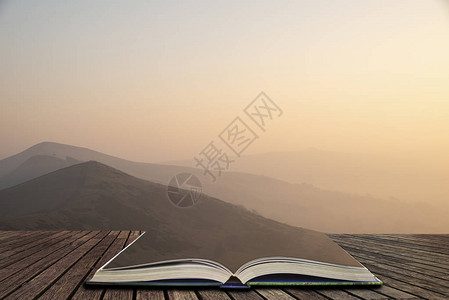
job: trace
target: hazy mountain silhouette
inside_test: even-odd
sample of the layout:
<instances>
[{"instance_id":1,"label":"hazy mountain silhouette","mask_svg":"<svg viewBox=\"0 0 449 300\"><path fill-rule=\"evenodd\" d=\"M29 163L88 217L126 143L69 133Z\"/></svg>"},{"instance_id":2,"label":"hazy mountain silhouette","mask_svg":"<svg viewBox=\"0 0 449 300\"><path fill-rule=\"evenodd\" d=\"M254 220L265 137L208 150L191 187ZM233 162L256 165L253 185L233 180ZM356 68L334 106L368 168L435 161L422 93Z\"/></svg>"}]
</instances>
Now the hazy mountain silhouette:
<instances>
[{"instance_id":1,"label":"hazy mountain silhouette","mask_svg":"<svg viewBox=\"0 0 449 300\"><path fill-rule=\"evenodd\" d=\"M447 212L440 208L433 208L426 204L412 204L395 201L388 201L376 199L372 197L325 190L306 184L294 184L260 175L232 172L227 172L213 184L199 169L185 167L133 162L103 154L89 149L53 143L41 143L10 158L0 161L0 170L4 166L20 165L25 160L37 154L44 153L50 154L54 157L63 157L71 156L78 160L96 160L139 178L166 185L172 177L178 173L187 172L195 174L202 181L204 193L230 203L244 206L251 210L255 210L262 215L291 225L304 227L327 232L344 232L357 233L361 232L390 233L399 233L414 232L427 233L446 232L449 227L449 222L446 217Z\"/></svg>"},{"instance_id":2,"label":"hazy mountain silhouette","mask_svg":"<svg viewBox=\"0 0 449 300\"><path fill-rule=\"evenodd\" d=\"M0 160L0 178L13 171L30 158L37 155L43 155L63 159L70 157L81 162L93 160L123 171L133 176L160 183L165 184L169 181L172 176L180 172L196 171L192 168L173 166L158 164L135 162L119 158L92 150L86 148L74 146L51 142L42 142L31 147L13 156ZM42 170L41 175L46 174L46 170ZM22 182L29 180L24 178Z\"/></svg>"},{"instance_id":3,"label":"hazy mountain silhouette","mask_svg":"<svg viewBox=\"0 0 449 300\"><path fill-rule=\"evenodd\" d=\"M0 190L9 187L19 184L26 181L65 167L75 164L79 163L79 161L70 157L63 159L57 157L44 155L37 155L31 157L21 164L13 171L1 177L0 178Z\"/></svg>"},{"instance_id":4,"label":"hazy mountain silhouette","mask_svg":"<svg viewBox=\"0 0 449 300\"><path fill-rule=\"evenodd\" d=\"M95 151L86 148L74 146L51 142L41 142L17 154L4 159L0 161L0 177L1 177L13 171L30 158L34 156L50 156L56 158L65 159L69 157L73 158L79 161L88 161L90 160L101 161L109 165L119 164L128 161L108 155Z\"/></svg>"},{"instance_id":5,"label":"hazy mountain silhouette","mask_svg":"<svg viewBox=\"0 0 449 300\"><path fill-rule=\"evenodd\" d=\"M260 154L248 155L237 158L236 163L232 165L232 171L263 175L293 183L308 183L329 190L334 190L365 195L369 194L382 199L396 198L408 202L426 202L432 199L432 203L445 204L449 195L449 191L446 187L449 180L449 164L443 162L436 164L434 159L420 160L390 155L336 152L326 151L311 148L300 151L280 152L272 152ZM192 166L192 160L166 162L169 164L181 166Z\"/></svg>"},{"instance_id":6,"label":"hazy mountain silhouette","mask_svg":"<svg viewBox=\"0 0 449 300\"><path fill-rule=\"evenodd\" d=\"M94 161L90 161L58 170L13 187L0 191L0 216L2 229L127 229L140 229L161 226L166 222L165 218L169 212L183 211L171 205L167 198L165 186L139 179L113 168ZM212 198L204 196L205 202L233 210L244 211L240 208Z\"/></svg>"}]
</instances>

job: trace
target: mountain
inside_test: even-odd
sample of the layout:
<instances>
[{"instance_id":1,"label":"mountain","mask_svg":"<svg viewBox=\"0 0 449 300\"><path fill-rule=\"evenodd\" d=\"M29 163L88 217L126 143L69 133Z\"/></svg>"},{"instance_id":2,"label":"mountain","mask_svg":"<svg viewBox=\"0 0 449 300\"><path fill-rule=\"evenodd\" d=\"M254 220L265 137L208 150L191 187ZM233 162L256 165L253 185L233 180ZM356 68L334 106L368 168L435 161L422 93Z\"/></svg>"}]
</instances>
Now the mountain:
<instances>
[{"instance_id":1,"label":"mountain","mask_svg":"<svg viewBox=\"0 0 449 300\"><path fill-rule=\"evenodd\" d=\"M1 177L0 178L0 190L9 187L13 186L48 173L55 171L59 169L73 165L79 163L79 161L70 157L63 159L57 157L44 155L37 155L29 158L24 162L18 166L15 170Z\"/></svg>"},{"instance_id":2,"label":"mountain","mask_svg":"<svg viewBox=\"0 0 449 300\"><path fill-rule=\"evenodd\" d=\"M11 165L13 161L17 166L36 154L49 153L54 157L64 158L70 156L77 160L95 160L139 178L166 185L174 175L184 172L191 173L197 176L201 181L204 193L230 203L243 206L251 210L256 211L265 217L295 226L304 227L326 232L339 233L343 232L350 233L446 233L449 226L449 222L446 218L448 211L440 207L435 208L428 204L406 203L395 200L380 200L372 197L321 189L309 184L294 184L264 176L245 173L226 172L213 184L199 169L177 166L133 162L103 154L98 152L83 148L53 143L41 143L14 156L0 162L0 166ZM0 192L7 192L9 189Z\"/></svg>"},{"instance_id":3,"label":"mountain","mask_svg":"<svg viewBox=\"0 0 449 300\"><path fill-rule=\"evenodd\" d=\"M90 230L111 229L142 229L163 226L166 222L166 217L173 212L183 212L168 201L165 186L139 179L113 168L94 161L89 161L52 172L16 186L0 191L0 222L2 229L86 229ZM205 205L201 207L213 205L217 211L221 209L242 212L246 210L203 195Z\"/></svg>"},{"instance_id":4,"label":"mountain","mask_svg":"<svg viewBox=\"0 0 449 300\"><path fill-rule=\"evenodd\" d=\"M178 173L191 171L196 169L185 167L171 166L158 164L135 162L119 158L86 148L74 146L51 142L42 142L31 147L13 156L0 160L0 180L8 174L14 171L22 164L29 159L35 156L49 156L65 160L69 157L80 162L94 160L120 170L137 177L160 183L165 184L169 181L171 177ZM46 174L46 170L42 169L37 176ZM25 182L29 178L22 178L21 182Z\"/></svg>"},{"instance_id":5,"label":"mountain","mask_svg":"<svg viewBox=\"0 0 449 300\"><path fill-rule=\"evenodd\" d=\"M293 249L301 249L301 244L311 240L319 246L332 247L329 256L337 255L340 250L323 235L314 231L291 226L267 219L237 206L203 195L196 205L187 209L175 207L167 198L165 186L139 179L97 162L89 161L53 172L9 189L0 191L0 229L41 230L85 230L138 229L147 231L148 237L156 241L157 251L172 251L177 252L181 251L196 255L210 249L204 253L224 258L243 256L243 261L260 253L260 244L269 241L264 250L273 253L278 253L280 242Z\"/></svg>"},{"instance_id":6,"label":"mountain","mask_svg":"<svg viewBox=\"0 0 449 300\"><path fill-rule=\"evenodd\" d=\"M427 202L430 198L433 203L446 204L449 197L449 191L446 187L449 180L449 163L436 157L426 158L408 158L399 156L380 154L350 153L326 151L311 148L300 151L280 152L273 152L243 156L239 158L235 158L236 162L232 165L232 171L263 175L293 183L307 183L328 190L335 190L364 195L371 195L375 197L384 199L395 198L407 202ZM166 162L168 164L182 166L192 166L192 160Z\"/></svg>"},{"instance_id":7,"label":"mountain","mask_svg":"<svg viewBox=\"0 0 449 300\"><path fill-rule=\"evenodd\" d=\"M14 187L0 191L0 229L43 230L113 230L138 229L147 231L142 240L149 239L151 244L140 243L139 251L154 258L161 254L185 257L217 258L228 267L236 270L242 262L247 262L257 257L266 257L268 253L275 256L287 253L297 254L298 249L303 249L301 257L314 260L348 263L348 258L344 251L323 234L315 231L283 224L252 213L245 209L208 196L203 195L194 206L187 208L176 207L168 200L165 186L136 178L113 168L94 161L90 161L61 169ZM314 249L326 249L326 258L321 253ZM263 242L265 247L259 247Z\"/></svg>"},{"instance_id":8,"label":"mountain","mask_svg":"<svg viewBox=\"0 0 449 300\"><path fill-rule=\"evenodd\" d=\"M96 151L81 147L74 146L51 142L42 142L31 147L17 154L4 159L0 161L0 177L4 176L18 168L22 164L29 159L35 156L48 156L65 160L69 157L81 161L88 161L90 160L101 161L109 165L119 165L128 162L128 161L108 155Z\"/></svg>"}]
</instances>

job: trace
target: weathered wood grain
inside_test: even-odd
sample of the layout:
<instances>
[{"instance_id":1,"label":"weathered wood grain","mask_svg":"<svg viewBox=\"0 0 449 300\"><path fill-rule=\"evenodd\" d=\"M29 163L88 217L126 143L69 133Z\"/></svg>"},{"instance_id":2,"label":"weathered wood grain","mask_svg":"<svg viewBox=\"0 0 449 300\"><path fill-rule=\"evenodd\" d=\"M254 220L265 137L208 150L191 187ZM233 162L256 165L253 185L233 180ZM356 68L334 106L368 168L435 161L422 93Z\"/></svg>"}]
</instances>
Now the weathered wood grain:
<instances>
[{"instance_id":1,"label":"weathered wood grain","mask_svg":"<svg viewBox=\"0 0 449 300\"><path fill-rule=\"evenodd\" d=\"M22 285L20 289L7 297L13 299L28 299L39 296L48 287L54 283L56 279L60 277L65 271L75 263L86 253L100 242L108 232L99 232L93 237L78 247L68 255L67 255L28 282Z\"/></svg>"},{"instance_id":2,"label":"weathered wood grain","mask_svg":"<svg viewBox=\"0 0 449 300\"><path fill-rule=\"evenodd\" d=\"M355 296L353 296L346 292L338 289L318 289L317 292L318 293L325 296L330 299L337 300L342 300L346 299L350 300L355 299L360 299Z\"/></svg>"},{"instance_id":3,"label":"weathered wood grain","mask_svg":"<svg viewBox=\"0 0 449 300\"><path fill-rule=\"evenodd\" d=\"M88 272L104 253L115 239L119 232L111 232L95 247L93 248L73 266L60 278L50 286L50 287L39 299L67 299L73 292L83 281Z\"/></svg>"},{"instance_id":4,"label":"weathered wood grain","mask_svg":"<svg viewBox=\"0 0 449 300\"><path fill-rule=\"evenodd\" d=\"M163 290L153 289L138 289L136 295L136 300L164 300L165 298L164 292Z\"/></svg>"},{"instance_id":5,"label":"weathered wood grain","mask_svg":"<svg viewBox=\"0 0 449 300\"><path fill-rule=\"evenodd\" d=\"M140 231L103 232L91 231L54 232L50 231L25 232L3 231L0 235L0 272L0 299L32 299L38 297L42 299L163 299L217 299L221 300L240 299L399 299L449 299L449 235L330 235L333 239L381 279L385 282L382 287L314 288L259 288L248 290L198 289L114 288L102 286L90 287L84 285L84 281L92 276L95 271L140 235Z\"/></svg>"},{"instance_id":6,"label":"weathered wood grain","mask_svg":"<svg viewBox=\"0 0 449 300\"><path fill-rule=\"evenodd\" d=\"M7 288L9 290L11 283L20 284L31 278L36 274L40 272L53 263L77 248L82 242L96 234L95 232L78 232L62 241L53 247L43 249L38 253L23 259L3 269L0 269L0 287L5 287L4 289L0 289L0 296L4 293Z\"/></svg>"},{"instance_id":7,"label":"weathered wood grain","mask_svg":"<svg viewBox=\"0 0 449 300\"><path fill-rule=\"evenodd\" d=\"M326 297L309 288L300 289L298 288L287 288L283 290L285 291L294 297L301 300L317 300L330 299Z\"/></svg>"},{"instance_id":8,"label":"weathered wood grain","mask_svg":"<svg viewBox=\"0 0 449 300\"><path fill-rule=\"evenodd\" d=\"M238 300L260 300L264 298L261 296L253 290L244 290L240 291L236 290L230 290L228 293L233 299Z\"/></svg>"},{"instance_id":9,"label":"weathered wood grain","mask_svg":"<svg viewBox=\"0 0 449 300\"><path fill-rule=\"evenodd\" d=\"M108 289L104 295L103 299L106 300L114 299L127 300L133 300L133 291L128 289L122 288L111 288L113 289Z\"/></svg>"},{"instance_id":10,"label":"weathered wood grain","mask_svg":"<svg viewBox=\"0 0 449 300\"><path fill-rule=\"evenodd\" d=\"M0 253L0 261L1 261L6 258L7 258L10 263L12 256L14 255L19 255L19 253L26 250L35 249L39 249L48 247L48 245L52 245L58 241L57 238L59 237L63 237L68 235L71 233L68 231L59 231L61 232L56 232L44 238L38 238L30 243L28 244L23 245L19 246L16 246L12 249Z\"/></svg>"},{"instance_id":11,"label":"weathered wood grain","mask_svg":"<svg viewBox=\"0 0 449 300\"><path fill-rule=\"evenodd\" d=\"M42 237L47 236L51 234L51 232L30 232L26 233L22 234L24 235L16 236L12 236L5 240L0 244L0 252L1 252L13 249L18 246L25 245L29 243L33 242Z\"/></svg>"},{"instance_id":12,"label":"weathered wood grain","mask_svg":"<svg viewBox=\"0 0 449 300\"><path fill-rule=\"evenodd\" d=\"M414 295L409 294L400 290L393 288L389 286L383 285L383 286L375 288L375 291L386 296L390 299L420 299Z\"/></svg>"},{"instance_id":13,"label":"weathered wood grain","mask_svg":"<svg viewBox=\"0 0 449 300\"><path fill-rule=\"evenodd\" d=\"M19 288L24 283L31 279L35 276L60 259L78 247L79 245L78 243L74 243L74 241L79 241L83 238L91 236L95 234L95 232L89 233L84 233L80 232L76 235L66 240L68 242L73 241L71 244L56 251L35 262L23 269L20 269L21 267L16 268L21 270L19 272L15 269L7 269L11 275L6 274L6 279L3 279L0 283L0 299L1 299ZM23 262L27 262L24 265L28 264L32 257L23 260Z\"/></svg>"},{"instance_id":14,"label":"weathered wood grain","mask_svg":"<svg viewBox=\"0 0 449 300\"><path fill-rule=\"evenodd\" d=\"M370 244L352 240L352 241L343 240L335 239L336 242L350 253L353 253L350 251L359 251L363 252L367 254L371 254L379 257L383 257L387 256L401 259L412 262L426 264L438 268L444 272L449 271L449 267L445 266L445 260L441 264L438 259L432 257L431 253L427 252L426 255L421 255L411 252L406 249L394 250L388 248L383 245L380 245L376 248L375 244Z\"/></svg>"},{"instance_id":15,"label":"weathered wood grain","mask_svg":"<svg viewBox=\"0 0 449 300\"><path fill-rule=\"evenodd\" d=\"M350 288L346 289L342 289L349 294L365 299L380 299L385 300L390 298L380 293L379 293L375 290L366 289L362 288Z\"/></svg>"},{"instance_id":16,"label":"weathered wood grain","mask_svg":"<svg viewBox=\"0 0 449 300\"><path fill-rule=\"evenodd\" d=\"M385 243L371 241L361 238L355 238L351 237L346 239L342 241L349 246L353 245L362 246L369 250L375 250L376 252L387 253L392 253L399 254L406 258L411 257L419 259L426 262L438 262L438 265L449 270L449 263L447 254L434 253L430 251L426 250L422 250L410 248L405 245L401 246L392 244L387 241L383 242Z\"/></svg>"},{"instance_id":17,"label":"weathered wood grain","mask_svg":"<svg viewBox=\"0 0 449 300\"><path fill-rule=\"evenodd\" d=\"M115 295L115 294L119 293L120 295L120 299L133 299L133 296L136 291L136 290L132 288L124 289L118 289L110 288L108 289L107 289L104 295L104 299L117 299ZM125 235L126 237L125 247L129 245L132 242L138 237L139 233L138 231L133 231L128 233L127 235L125 231L122 231L121 234L124 239Z\"/></svg>"},{"instance_id":18,"label":"weathered wood grain","mask_svg":"<svg viewBox=\"0 0 449 300\"><path fill-rule=\"evenodd\" d=\"M34 247L26 247L30 245L25 245L26 249L22 250L24 251L17 252L11 255L0 260L0 268L4 268L13 263L19 261L24 258L39 255L38 253L43 250L50 248L53 245L58 244L58 243L67 239L67 237L64 233L64 235L55 237L48 240L43 243L38 245ZM77 233L75 232L71 232L73 233L68 233L68 235L73 235ZM4 253L9 252L8 250Z\"/></svg>"},{"instance_id":19,"label":"weathered wood grain","mask_svg":"<svg viewBox=\"0 0 449 300\"><path fill-rule=\"evenodd\" d=\"M392 237L388 236L382 238L373 236L362 235L358 236L354 235L351 235L352 238L366 240L370 242L379 243L379 242L383 243L388 242L388 245L393 246L397 246L401 248L411 249L426 252L430 252L434 254L449 255L449 252L447 246L449 246L445 243L438 243L440 244L432 243L423 243L420 241L407 240L403 239L400 236L396 237Z\"/></svg>"},{"instance_id":20,"label":"weathered wood grain","mask_svg":"<svg viewBox=\"0 0 449 300\"><path fill-rule=\"evenodd\" d=\"M97 270L105 264L111 259L120 251L125 247L125 243L129 236L129 231L121 231L120 233L114 241L111 246L100 260L90 272L85 279L90 279L94 274L96 270ZM101 299L102 295L106 290L105 288L97 287L88 287L83 283L76 291L73 296L73 299Z\"/></svg>"},{"instance_id":21,"label":"weathered wood grain","mask_svg":"<svg viewBox=\"0 0 449 300\"><path fill-rule=\"evenodd\" d=\"M380 240L382 242L389 240L394 241L398 241L408 243L412 246L418 246L416 245L425 246L429 246L441 249L447 253L448 253L447 245L449 247L449 241L441 238L437 239L428 237L427 238L417 237L413 235L358 235L361 237L371 238ZM357 236L356 234L352 236Z\"/></svg>"},{"instance_id":22,"label":"weathered wood grain","mask_svg":"<svg viewBox=\"0 0 449 300\"><path fill-rule=\"evenodd\" d=\"M218 289L199 289L198 292L199 295L202 300L228 300L232 299L222 290Z\"/></svg>"},{"instance_id":23,"label":"weathered wood grain","mask_svg":"<svg viewBox=\"0 0 449 300\"><path fill-rule=\"evenodd\" d=\"M167 295L168 293L168 298L171 300L194 300L199 299L196 294L194 290L178 289L169 289Z\"/></svg>"},{"instance_id":24,"label":"weathered wood grain","mask_svg":"<svg viewBox=\"0 0 449 300\"><path fill-rule=\"evenodd\" d=\"M296 299L284 291L280 289L274 288L259 288L261 289L256 289L256 292L263 297L268 300L278 300L276 299L283 300L289 300Z\"/></svg>"}]
</instances>

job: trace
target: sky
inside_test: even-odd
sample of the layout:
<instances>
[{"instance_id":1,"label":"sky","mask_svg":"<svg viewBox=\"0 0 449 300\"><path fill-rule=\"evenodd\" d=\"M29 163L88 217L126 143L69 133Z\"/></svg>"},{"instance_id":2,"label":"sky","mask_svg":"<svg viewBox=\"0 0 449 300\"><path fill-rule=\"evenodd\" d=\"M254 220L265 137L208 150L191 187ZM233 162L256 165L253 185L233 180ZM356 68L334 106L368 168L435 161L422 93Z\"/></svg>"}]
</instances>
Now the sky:
<instances>
[{"instance_id":1,"label":"sky","mask_svg":"<svg viewBox=\"0 0 449 300\"><path fill-rule=\"evenodd\" d=\"M263 90L283 111L282 116L273 120L264 132L258 131L259 139L248 148L246 154L276 151L292 151L313 147L329 151L387 153L437 161L444 160L449 146L449 5L446 1L396 0L358 1L354 0L274 1L42 1L2 0L0 6L0 160L42 141L51 141L85 147L132 160L152 162L190 158L197 154L237 116L244 118L243 109Z\"/></svg>"}]
</instances>

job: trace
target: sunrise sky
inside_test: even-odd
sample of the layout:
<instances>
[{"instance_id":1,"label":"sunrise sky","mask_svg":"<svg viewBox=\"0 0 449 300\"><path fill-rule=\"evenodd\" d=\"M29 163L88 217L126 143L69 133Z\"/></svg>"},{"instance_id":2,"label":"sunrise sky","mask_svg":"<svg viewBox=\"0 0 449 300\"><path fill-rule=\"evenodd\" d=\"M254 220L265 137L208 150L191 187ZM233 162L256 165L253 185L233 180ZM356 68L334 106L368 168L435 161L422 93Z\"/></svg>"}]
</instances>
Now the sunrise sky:
<instances>
[{"instance_id":1,"label":"sunrise sky","mask_svg":"<svg viewBox=\"0 0 449 300\"><path fill-rule=\"evenodd\" d=\"M180 1L7 1L0 1L0 159L14 154L38 142L51 141L86 147L132 160L153 162L189 158L194 156L236 116L243 116L242 110L261 91L265 91L284 111L282 117L272 122L266 132L248 150L248 154L272 151L290 151L313 147L325 150L348 152L377 152L440 160L447 155L449 144L449 4L445 1L399 0L355 1Z\"/></svg>"}]
</instances>

